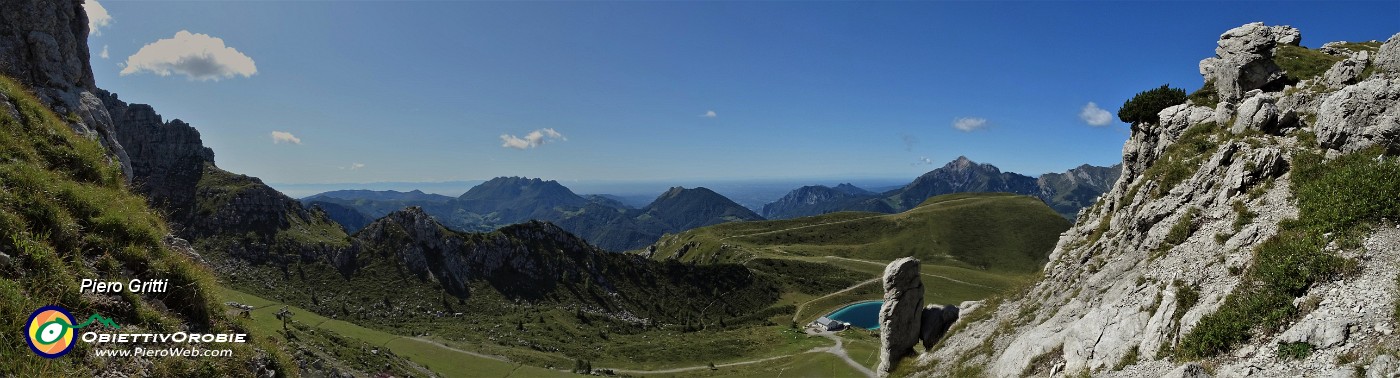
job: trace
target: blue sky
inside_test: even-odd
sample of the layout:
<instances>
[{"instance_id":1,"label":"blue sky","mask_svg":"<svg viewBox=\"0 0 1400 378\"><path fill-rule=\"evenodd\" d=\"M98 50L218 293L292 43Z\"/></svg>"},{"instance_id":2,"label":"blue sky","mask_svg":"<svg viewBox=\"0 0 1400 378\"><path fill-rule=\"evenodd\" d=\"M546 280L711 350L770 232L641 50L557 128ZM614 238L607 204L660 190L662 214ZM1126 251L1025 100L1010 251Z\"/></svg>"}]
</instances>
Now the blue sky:
<instances>
[{"instance_id":1,"label":"blue sky","mask_svg":"<svg viewBox=\"0 0 1400 378\"><path fill-rule=\"evenodd\" d=\"M96 82L128 102L150 103L167 118L183 119L199 129L221 167L276 183L331 183L466 180L515 175L564 180L637 180L913 178L961 155L1027 175L1061 171L1083 164L1109 165L1118 162L1127 127L1114 117L1106 126L1091 126L1080 114L1090 101L1111 114L1133 93L1166 83L1192 91L1202 85L1196 62L1213 54L1214 42L1227 29L1254 21L1299 27L1306 47L1336 40L1383 40L1400 30L1400 3L1266 2L757 2L168 2L102 1L110 20L90 37ZM181 48L223 43L200 64L173 61Z\"/></svg>"}]
</instances>

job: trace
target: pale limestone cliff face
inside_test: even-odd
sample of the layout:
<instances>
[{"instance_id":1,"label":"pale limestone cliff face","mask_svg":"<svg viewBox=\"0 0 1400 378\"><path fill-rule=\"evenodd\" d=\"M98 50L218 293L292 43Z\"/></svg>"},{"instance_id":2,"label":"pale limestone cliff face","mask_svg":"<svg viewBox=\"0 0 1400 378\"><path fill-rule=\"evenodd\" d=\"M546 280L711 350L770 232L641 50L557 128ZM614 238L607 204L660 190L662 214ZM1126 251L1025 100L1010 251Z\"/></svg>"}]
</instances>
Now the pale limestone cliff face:
<instances>
[{"instance_id":1,"label":"pale limestone cliff face","mask_svg":"<svg viewBox=\"0 0 1400 378\"><path fill-rule=\"evenodd\" d=\"M1357 271L1331 281L1315 283L1294 306L1310 306L1295 321L1278 330L1255 336L1222 355L1195 363L1171 360L1168 353L1208 315L1216 312L1243 281L1241 275L1255 260L1254 247L1280 232L1280 223L1300 212L1291 192L1295 150L1321 148L1328 158L1378 145L1393 152L1399 147L1400 70L1381 69L1369 77L1340 87L1330 86L1325 76L1273 91L1261 90L1272 63L1238 64L1232 84L1221 85L1220 60L1254 61L1269 56L1271 47L1302 39L1291 32L1274 39L1278 29L1252 24L1225 33L1214 57L1202 63L1202 73L1222 91L1222 104L1216 109L1185 104L1163 109L1160 123L1135 125L1123 149L1123 176L1097 204L1083 212L1076 225L1062 236L1046 266L1043 279L1028 290L991 302L967 317L985 319L958 325L938 349L920 356L916 376L942 376L954 371L976 371L995 377L1089 374L1100 376L1209 376L1205 365L1218 376L1310 376L1340 374L1369 366L1367 374L1395 374L1389 356L1377 353L1377 345L1394 345L1392 309L1399 295L1395 276L1400 264L1400 233L1391 222L1363 238L1361 248L1328 247L1329 251L1358 262ZM1308 342L1315 350L1299 362L1277 358L1279 343ZM1152 168L1173 163L1186 167L1187 176L1172 184ZM1384 45L1379 51L1400 50L1399 34ZM1182 146L1203 145L1199 153L1180 154ZM1365 64L1389 67L1376 53ZM1246 217L1232 205L1238 202L1254 217Z\"/></svg>"}]
</instances>

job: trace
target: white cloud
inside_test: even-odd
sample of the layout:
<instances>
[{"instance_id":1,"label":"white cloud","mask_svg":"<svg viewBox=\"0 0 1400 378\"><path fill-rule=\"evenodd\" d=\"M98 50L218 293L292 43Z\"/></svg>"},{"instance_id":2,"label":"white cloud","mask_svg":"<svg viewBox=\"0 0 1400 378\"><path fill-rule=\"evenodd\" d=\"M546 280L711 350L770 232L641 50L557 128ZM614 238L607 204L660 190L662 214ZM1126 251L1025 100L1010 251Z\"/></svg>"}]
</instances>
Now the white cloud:
<instances>
[{"instance_id":1,"label":"white cloud","mask_svg":"<svg viewBox=\"0 0 1400 378\"><path fill-rule=\"evenodd\" d=\"M964 132L971 132L986 127L988 122L985 118L969 117L955 118L953 122L953 127Z\"/></svg>"},{"instance_id":2,"label":"white cloud","mask_svg":"<svg viewBox=\"0 0 1400 378\"><path fill-rule=\"evenodd\" d=\"M708 110L707 112L701 115L701 117L708 118L714 118L718 117L716 112L712 110Z\"/></svg>"},{"instance_id":3,"label":"white cloud","mask_svg":"<svg viewBox=\"0 0 1400 378\"><path fill-rule=\"evenodd\" d=\"M536 129L528 133L523 137L519 137L503 133L500 137L503 142L501 146L507 148L522 149L535 148L545 143L558 140L568 140L561 134L552 128Z\"/></svg>"},{"instance_id":4,"label":"white cloud","mask_svg":"<svg viewBox=\"0 0 1400 378\"><path fill-rule=\"evenodd\" d=\"M1085 123L1091 126L1104 126L1109 124L1112 120L1112 115L1107 111L1098 107L1094 102L1090 102L1081 110L1080 117Z\"/></svg>"},{"instance_id":5,"label":"white cloud","mask_svg":"<svg viewBox=\"0 0 1400 378\"><path fill-rule=\"evenodd\" d=\"M125 66L120 75L128 75L146 71L162 76L181 74L192 80L206 81L211 80L216 81L237 76L249 77L257 73L255 62L248 56L231 47L227 47L222 39L205 34L191 33L182 29L172 38L158 40L144 46L135 54L127 58Z\"/></svg>"},{"instance_id":6,"label":"white cloud","mask_svg":"<svg viewBox=\"0 0 1400 378\"><path fill-rule=\"evenodd\" d=\"M297 144L299 145L303 143L299 138L288 132L280 131L272 131L271 135L274 144L286 143Z\"/></svg>"},{"instance_id":7,"label":"white cloud","mask_svg":"<svg viewBox=\"0 0 1400 378\"><path fill-rule=\"evenodd\" d=\"M86 0L83 6L87 14L88 18L89 35L101 35L100 29L108 26L112 23L113 19L104 7L96 0Z\"/></svg>"},{"instance_id":8,"label":"white cloud","mask_svg":"<svg viewBox=\"0 0 1400 378\"><path fill-rule=\"evenodd\" d=\"M934 162L931 158L927 157L920 157L917 162L913 163L910 164L914 166L925 165L932 165L935 163Z\"/></svg>"},{"instance_id":9,"label":"white cloud","mask_svg":"<svg viewBox=\"0 0 1400 378\"><path fill-rule=\"evenodd\" d=\"M349 167L350 170L357 170L365 167L365 164L361 163L352 163Z\"/></svg>"},{"instance_id":10,"label":"white cloud","mask_svg":"<svg viewBox=\"0 0 1400 378\"><path fill-rule=\"evenodd\" d=\"M110 57L109 55L108 46L104 45L100 53L99 54L100 58L104 59L108 59Z\"/></svg>"}]
</instances>

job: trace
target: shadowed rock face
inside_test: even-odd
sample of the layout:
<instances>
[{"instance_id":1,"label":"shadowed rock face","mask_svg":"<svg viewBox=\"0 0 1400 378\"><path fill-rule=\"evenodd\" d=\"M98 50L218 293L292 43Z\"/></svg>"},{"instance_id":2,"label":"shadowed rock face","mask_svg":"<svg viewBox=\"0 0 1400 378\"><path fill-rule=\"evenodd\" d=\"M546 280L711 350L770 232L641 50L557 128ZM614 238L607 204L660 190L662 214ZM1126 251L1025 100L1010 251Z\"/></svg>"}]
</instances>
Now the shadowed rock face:
<instances>
[{"instance_id":1,"label":"shadowed rock face","mask_svg":"<svg viewBox=\"0 0 1400 378\"><path fill-rule=\"evenodd\" d=\"M920 341L921 316L923 311L923 286L920 274L920 261L911 257L906 257L891 262L886 268L883 275L884 301L881 307L879 317L881 336L880 363L876 373L885 377L893 370L900 360L911 352L912 347Z\"/></svg>"},{"instance_id":2,"label":"shadowed rock face","mask_svg":"<svg viewBox=\"0 0 1400 378\"><path fill-rule=\"evenodd\" d=\"M958 307L950 305L941 305L929 304L921 312L920 340L926 351L932 348L935 343L945 335L947 331L958 318L960 311Z\"/></svg>"}]
</instances>

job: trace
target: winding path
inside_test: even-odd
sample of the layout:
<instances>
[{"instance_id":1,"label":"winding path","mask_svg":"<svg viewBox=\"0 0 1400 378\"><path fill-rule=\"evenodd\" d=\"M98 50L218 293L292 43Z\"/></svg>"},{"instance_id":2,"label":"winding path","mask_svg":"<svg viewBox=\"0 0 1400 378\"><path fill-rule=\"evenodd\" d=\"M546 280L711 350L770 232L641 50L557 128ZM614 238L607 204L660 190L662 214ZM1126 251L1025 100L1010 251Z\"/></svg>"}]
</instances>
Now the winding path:
<instances>
[{"instance_id":1,"label":"winding path","mask_svg":"<svg viewBox=\"0 0 1400 378\"><path fill-rule=\"evenodd\" d=\"M863 281L847 288L818 297L803 303L796 307L793 319L794 323L799 321L799 317L805 307L810 303L847 292L868 284L874 283L880 280L880 278L874 278L869 280Z\"/></svg>"}]
</instances>

